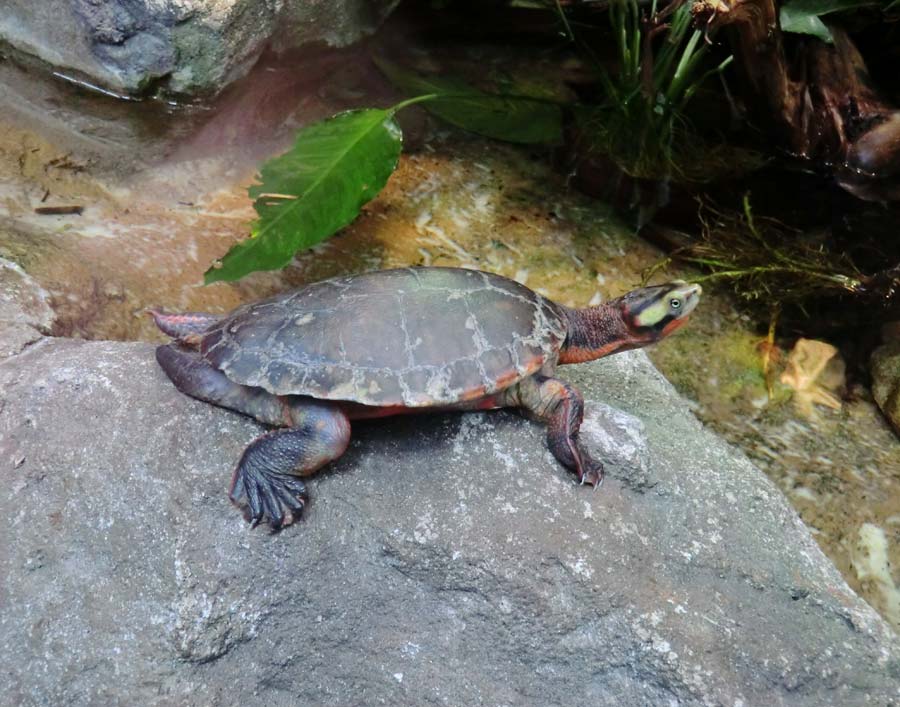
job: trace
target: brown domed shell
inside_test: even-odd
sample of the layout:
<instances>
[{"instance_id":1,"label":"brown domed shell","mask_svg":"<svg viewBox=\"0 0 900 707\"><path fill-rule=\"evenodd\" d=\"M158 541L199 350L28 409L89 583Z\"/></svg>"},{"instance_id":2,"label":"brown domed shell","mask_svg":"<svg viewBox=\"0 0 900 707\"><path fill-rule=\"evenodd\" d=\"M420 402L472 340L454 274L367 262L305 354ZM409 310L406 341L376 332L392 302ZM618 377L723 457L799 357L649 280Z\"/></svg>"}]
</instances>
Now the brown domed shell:
<instances>
[{"instance_id":1,"label":"brown domed shell","mask_svg":"<svg viewBox=\"0 0 900 707\"><path fill-rule=\"evenodd\" d=\"M548 359L554 362L567 331L561 308L514 281L493 274L455 268L406 268L331 279L237 309L204 334L200 347L203 357L237 383L263 388L277 395L299 394L324 399L353 401L364 405L421 407L450 404L492 393L538 371Z\"/></svg>"}]
</instances>

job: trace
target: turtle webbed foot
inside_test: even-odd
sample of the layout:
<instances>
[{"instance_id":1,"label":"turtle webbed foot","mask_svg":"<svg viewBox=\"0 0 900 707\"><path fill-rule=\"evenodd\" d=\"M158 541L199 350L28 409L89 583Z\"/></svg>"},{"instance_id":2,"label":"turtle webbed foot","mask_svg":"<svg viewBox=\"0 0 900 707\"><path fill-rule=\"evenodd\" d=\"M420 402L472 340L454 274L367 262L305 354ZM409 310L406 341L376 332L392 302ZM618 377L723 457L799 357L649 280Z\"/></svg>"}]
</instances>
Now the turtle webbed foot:
<instances>
[{"instance_id":1,"label":"turtle webbed foot","mask_svg":"<svg viewBox=\"0 0 900 707\"><path fill-rule=\"evenodd\" d=\"M271 473L265 470L256 469L252 464L244 464L236 469L229 494L231 501L240 507L242 499L246 498L245 518L254 528L267 517L272 528L277 530L299 519L308 501L305 482L295 477Z\"/></svg>"},{"instance_id":2,"label":"turtle webbed foot","mask_svg":"<svg viewBox=\"0 0 900 707\"><path fill-rule=\"evenodd\" d=\"M298 477L284 471L285 458L279 454L277 436L287 431L279 431L261 436L246 449L234 473L229 494L230 499L238 506L245 497L247 503L245 517L253 528L266 518L273 529L277 530L298 520L308 502L308 496L305 483Z\"/></svg>"},{"instance_id":3,"label":"turtle webbed foot","mask_svg":"<svg viewBox=\"0 0 900 707\"><path fill-rule=\"evenodd\" d=\"M329 404L306 400L292 403L291 412L296 426L276 430L259 436L246 448L234 474L230 491L230 499L236 503L246 496L248 509L248 520L254 527L267 517L273 529L278 529L299 519L308 501L305 483L298 477L308 475L339 456L346 450L350 437L349 421L340 409Z\"/></svg>"}]
</instances>

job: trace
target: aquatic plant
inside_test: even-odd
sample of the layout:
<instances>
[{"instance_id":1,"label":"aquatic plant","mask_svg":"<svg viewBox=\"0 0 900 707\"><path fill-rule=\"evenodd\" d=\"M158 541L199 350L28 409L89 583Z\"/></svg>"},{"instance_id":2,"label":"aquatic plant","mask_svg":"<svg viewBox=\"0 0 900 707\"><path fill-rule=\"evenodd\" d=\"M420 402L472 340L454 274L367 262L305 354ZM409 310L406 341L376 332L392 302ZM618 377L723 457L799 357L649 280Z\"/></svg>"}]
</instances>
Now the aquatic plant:
<instances>
[{"instance_id":1,"label":"aquatic plant","mask_svg":"<svg viewBox=\"0 0 900 707\"><path fill-rule=\"evenodd\" d=\"M685 107L706 79L724 69L731 61L731 56L710 67L704 62L709 51L701 32L692 28L691 3L677 0L659 10L654 0L648 13L642 12L637 0L614 0L609 7L610 19L617 50L617 65L614 71L598 66L605 97L598 105L585 107L578 112L582 133L591 151L607 155L629 176L647 179L662 179L674 176L680 180L703 181L713 178L723 170L733 168L734 160L721 161L700 136L693 132L684 112Z\"/></svg>"},{"instance_id":2,"label":"aquatic plant","mask_svg":"<svg viewBox=\"0 0 900 707\"><path fill-rule=\"evenodd\" d=\"M401 134L393 115L400 106L385 110L374 109L349 111L311 125L300 131L291 150L285 154L268 161L261 167L260 182L248 189L258 216L248 239L233 246L223 258L205 273L205 283L238 279L252 272L284 267L298 250L311 247L351 222L358 214L362 206L380 192L395 168L401 151Z\"/></svg>"},{"instance_id":3,"label":"aquatic plant","mask_svg":"<svg viewBox=\"0 0 900 707\"><path fill-rule=\"evenodd\" d=\"M633 178L635 184L676 182L694 185L756 169L766 161L757 151L711 143L693 127L685 109L706 81L727 67L733 58L714 59L703 31L694 28L699 4L684 0L640 2L636 0L612 0L607 3L610 36L616 48L612 63L597 59L596 34L588 34L573 9L583 5L550 0L536 3L555 12L563 34L594 64L597 85L579 101L531 92L520 86L477 88L459 79L420 74L384 58L375 58L380 69L409 99L388 108L348 111L300 130L291 150L261 166L259 183L249 189L258 217L251 229L251 237L233 248L205 274L206 282L237 279L251 272L284 267L299 249L310 248L354 220L363 205L379 193L396 167L402 146L402 133L393 116L408 105L419 104L445 122L488 137L522 144L557 145L574 135L574 149L580 161L598 157L605 173ZM717 279L736 272L743 282L763 283L780 276L785 296L792 296L786 283L797 284L796 297L805 297L803 283L816 282L816 288L873 289L892 287L895 279L887 269L865 281L845 262L820 261L812 250L796 251L794 244L775 249L777 229L768 229L770 248L744 249L723 239L723 258L703 250L716 242L709 222L704 222L705 239L692 252L696 262L712 268ZM794 0L784 6L814 19L851 6L851 0ZM748 206L744 214L746 239L767 239L754 230ZM887 121L870 130L880 138ZM756 261L734 261L752 252ZM891 132L882 142L893 145ZM610 161L619 171L606 168Z\"/></svg>"},{"instance_id":4,"label":"aquatic plant","mask_svg":"<svg viewBox=\"0 0 900 707\"><path fill-rule=\"evenodd\" d=\"M699 218L702 225L700 239L682 242L672 253L672 257L707 270L708 274L695 277L695 281L726 281L742 299L766 302L773 311L786 304L802 305L815 298L846 295L887 302L900 290L900 263L874 272L863 272L848 254L829 247L826 233L813 234L794 229L776 219L756 215L751 205L750 194L745 194L741 210L726 210L707 200L700 199Z\"/></svg>"}]
</instances>

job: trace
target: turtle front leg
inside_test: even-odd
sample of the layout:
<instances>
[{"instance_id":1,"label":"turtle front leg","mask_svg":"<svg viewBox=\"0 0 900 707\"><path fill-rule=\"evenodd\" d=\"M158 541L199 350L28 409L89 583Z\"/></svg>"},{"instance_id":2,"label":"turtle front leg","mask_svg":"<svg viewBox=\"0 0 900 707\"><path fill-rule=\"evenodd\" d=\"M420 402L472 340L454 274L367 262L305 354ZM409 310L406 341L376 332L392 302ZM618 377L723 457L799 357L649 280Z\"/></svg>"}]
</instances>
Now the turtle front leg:
<instances>
[{"instance_id":1,"label":"turtle front leg","mask_svg":"<svg viewBox=\"0 0 900 707\"><path fill-rule=\"evenodd\" d=\"M291 401L290 406L294 427L269 432L258 437L246 448L232 478L229 497L237 505L246 496L250 523L254 528L266 516L273 528L278 529L298 519L308 501L305 485L298 477L311 474L329 462L342 456L350 440L350 424L345 414L335 406L308 399L297 399L303 402Z\"/></svg>"},{"instance_id":2,"label":"turtle front leg","mask_svg":"<svg viewBox=\"0 0 900 707\"><path fill-rule=\"evenodd\" d=\"M531 418L547 423L547 443L551 452L561 464L575 472L580 482L590 484L596 487L603 483L604 471L602 463L594 458L580 445L578 437L583 418L584 402L581 393L568 383L556 378L537 375L519 382L516 388L513 402L523 409Z\"/></svg>"}]
</instances>

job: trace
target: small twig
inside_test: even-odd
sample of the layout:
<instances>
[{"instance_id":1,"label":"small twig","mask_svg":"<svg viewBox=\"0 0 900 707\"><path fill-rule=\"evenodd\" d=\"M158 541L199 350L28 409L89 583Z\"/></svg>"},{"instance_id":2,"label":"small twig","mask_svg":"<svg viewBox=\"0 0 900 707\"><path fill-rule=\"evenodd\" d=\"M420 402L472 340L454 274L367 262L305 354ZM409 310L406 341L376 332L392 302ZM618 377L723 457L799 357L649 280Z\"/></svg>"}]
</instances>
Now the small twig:
<instances>
[{"instance_id":1,"label":"small twig","mask_svg":"<svg viewBox=\"0 0 900 707\"><path fill-rule=\"evenodd\" d=\"M80 205L63 205L61 206L57 206L35 207L34 212L40 215L81 215L84 209L84 207Z\"/></svg>"},{"instance_id":2,"label":"small twig","mask_svg":"<svg viewBox=\"0 0 900 707\"><path fill-rule=\"evenodd\" d=\"M780 306L776 301L771 309L769 326L764 348L763 359L763 373L769 401L773 399L774 383L772 373L770 366L772 362L772 355L775 350L775 334L778 320L780 313Z\"/></svg>"},{"instance_id":3,"label":"small twig","mask_svg":"<svg viewBox=\"0 0 900 707\"><path fill-rule=\"evenodd\" d=\"M299 198L297 195L287 194L274 193L270 193L269 192L258 194L258 198L282 199L289 200L295 200Z\"/></svg>"},{"instance_id":4,"label":"small twig","mask_svg":"<svg viewBox=\"0 0 900 707\"><path fill-rule=\"evenodd\" d=\"M666 269L672 263L672 257L666 257L659 260L642 272L641 282L641 286L646 286L647 284L658 271Z\"/></svg>"}]
</instances>

